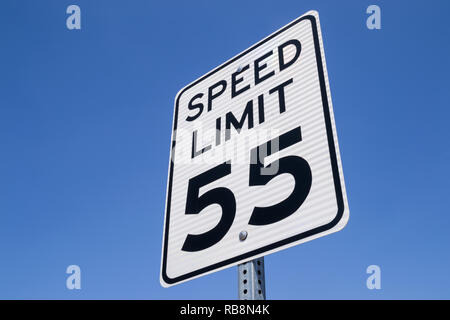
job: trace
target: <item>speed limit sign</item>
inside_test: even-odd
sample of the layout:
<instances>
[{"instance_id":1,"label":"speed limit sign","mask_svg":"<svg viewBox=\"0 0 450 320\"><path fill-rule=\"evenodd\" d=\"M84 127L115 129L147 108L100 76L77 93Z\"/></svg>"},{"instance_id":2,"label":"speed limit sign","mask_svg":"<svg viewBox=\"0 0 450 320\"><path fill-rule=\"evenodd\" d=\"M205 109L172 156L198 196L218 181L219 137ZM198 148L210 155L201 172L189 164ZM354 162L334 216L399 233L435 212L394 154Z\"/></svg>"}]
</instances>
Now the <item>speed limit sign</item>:
<instances>
[{"instance_id":1,"label":"speed limit sign","mask_svg":"<svg viewBox=\"0 0 450 320\"><path fill-rule=\"evenodd\" d=\"M349 213L332 107L318 14L312 10L182 89L176 96L169 170L161 268L161 285L169 286L290 247L342 229L348 221Z\"/></svg>"}]
</instances>

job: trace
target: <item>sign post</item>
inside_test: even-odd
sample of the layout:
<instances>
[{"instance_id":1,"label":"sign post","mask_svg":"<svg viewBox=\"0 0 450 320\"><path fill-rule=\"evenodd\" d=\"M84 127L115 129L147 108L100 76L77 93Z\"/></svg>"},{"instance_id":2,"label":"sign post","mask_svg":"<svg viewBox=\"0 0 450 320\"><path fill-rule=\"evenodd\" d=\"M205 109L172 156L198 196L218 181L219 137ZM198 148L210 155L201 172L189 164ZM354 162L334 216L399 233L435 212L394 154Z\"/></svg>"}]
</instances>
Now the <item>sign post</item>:
<instances>
[{"instance_id":1,"label":"sign post","mask_svg":"<svg viewBox=\"0 0 450 320\"><path fill-rule=\"evenodd\" d=\"M265 257L261 257L238 265L238 294L239 300L266 300L265 281L264 258Z\"/></svg>"},{"instance_id":2,"label":"sign post","mask_svg":"<svg viewBox=\"0 0 450 320\"><path fill-rule=\"evenodd\" d=\"M229 267L239 265L239 298L260 299L265 298L264 270L264 256L341 230L347 223L349 216L348 206L328 79L318 13L310 11L185 87L176 95L168 177L165 221L161 265L161 284L167 287Z\"/></svg>"}]
</instances>

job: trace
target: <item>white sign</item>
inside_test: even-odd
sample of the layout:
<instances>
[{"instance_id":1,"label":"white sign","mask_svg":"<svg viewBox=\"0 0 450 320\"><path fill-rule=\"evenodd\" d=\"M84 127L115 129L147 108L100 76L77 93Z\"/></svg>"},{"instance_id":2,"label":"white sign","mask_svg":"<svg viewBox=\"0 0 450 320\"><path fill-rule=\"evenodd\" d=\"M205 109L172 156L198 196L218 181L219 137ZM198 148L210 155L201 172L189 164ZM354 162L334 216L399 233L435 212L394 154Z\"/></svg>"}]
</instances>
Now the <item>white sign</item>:
<instances>
[{"instance_id":1,"label":"white sign","mask_svg":"<svg viewBox=\"0 0 450 320\"><path fill-rule=\"evenodd\" d=\"M176 96L173 127L171 158L169 169L161 271L161 285L169 286L305 242L342 229L348 221L349 214L329 87L318 14L311 11L271 35L182 89Z\"/></svg>"}]
</instances>

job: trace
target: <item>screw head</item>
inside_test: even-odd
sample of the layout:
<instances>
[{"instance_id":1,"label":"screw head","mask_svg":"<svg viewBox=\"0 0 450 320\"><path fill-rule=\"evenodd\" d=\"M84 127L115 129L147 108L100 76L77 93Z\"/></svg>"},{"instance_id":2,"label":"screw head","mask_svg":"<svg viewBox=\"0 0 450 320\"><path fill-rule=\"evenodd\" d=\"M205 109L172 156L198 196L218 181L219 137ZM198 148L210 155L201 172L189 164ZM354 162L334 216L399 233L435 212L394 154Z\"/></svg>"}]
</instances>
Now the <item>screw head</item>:
<instances>
[{"instance_id":1,"label":"screw head","mask_svg":"<svg viewBox=\"0 0 450 320\"><path fill-rule=\"evenodd\" d=\"M246 240L246 239L248 235L247 231L241 231L239 234L239 240L242 241Z\"/></svg>"},{"instance_id":2,"label":"screw head","mask_svg":"<svg viewBox=\"0 0 450 320\"><path fill-rule=\"evenodd\" d=\"M237 71L237 72L241 72L242 70L242 66L238 66Z\"/></svg>"}]
</instances>

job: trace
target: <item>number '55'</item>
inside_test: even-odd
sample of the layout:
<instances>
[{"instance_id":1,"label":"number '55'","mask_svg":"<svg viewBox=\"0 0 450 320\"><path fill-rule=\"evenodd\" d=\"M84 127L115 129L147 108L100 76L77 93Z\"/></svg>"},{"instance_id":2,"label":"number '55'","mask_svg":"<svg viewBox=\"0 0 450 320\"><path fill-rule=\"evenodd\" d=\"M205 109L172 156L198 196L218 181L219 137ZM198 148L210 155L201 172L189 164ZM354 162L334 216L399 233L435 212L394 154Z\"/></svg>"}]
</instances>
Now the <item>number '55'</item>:
<instances>
[{"instance_id":1,"label":"number '55'","mask_svg":"<svg viewBox=\"0 0 450 320\"><path fill-rule=\"evenodd\" d=\"M279 169L274 175L262 175L264 157L291 146L301 141L301 128L298 127L255 148L250 151L249 186L263 186L280 174L287 173L293 176L295 183L292 193L282 202L266 207L255 206L248 223L252 225L261 226L278 222L294 213L302 205L309 193L312 182L312 176L310 166L306 160L298 156L285 156L267 165L276 165ZM224 187L215 188L199 196L199 189L204 186L226 176L231 173L231 163L225 162L190 179L188 188L185 214L199 214L203 209L212 204L217 204L221 206L222 214L219 222L213 229L201 234L188 234L182 247L183 251L193 252L203 250L212 246L220 241L230 229L234 220L236 212L236 200L232 191ZM278 148L275 148L275 142L278 142ZM260 152L263 147L266 152ZM260 153L265 155L260 159Z\"/></svg>"}]
</instances>

